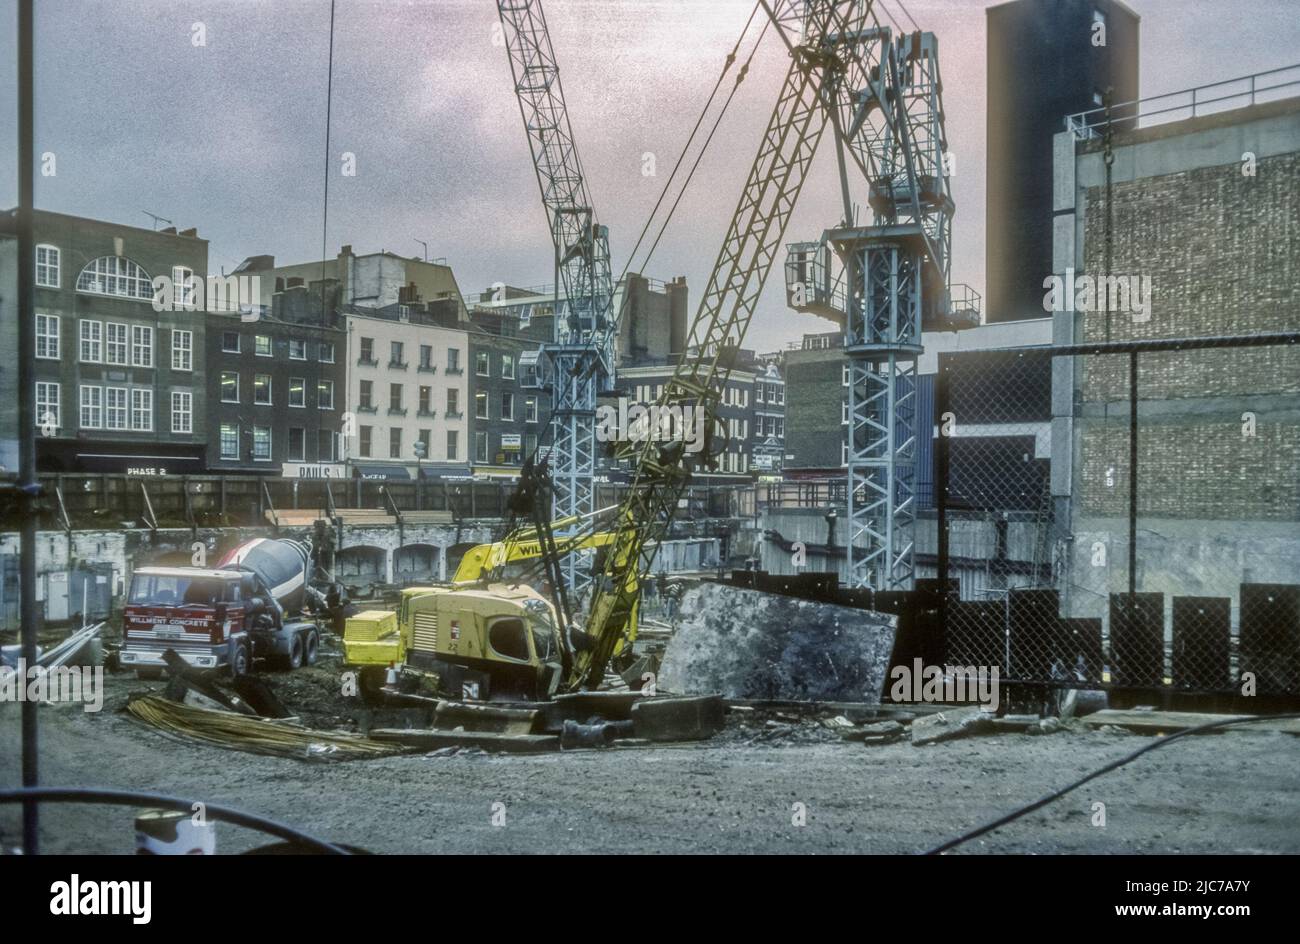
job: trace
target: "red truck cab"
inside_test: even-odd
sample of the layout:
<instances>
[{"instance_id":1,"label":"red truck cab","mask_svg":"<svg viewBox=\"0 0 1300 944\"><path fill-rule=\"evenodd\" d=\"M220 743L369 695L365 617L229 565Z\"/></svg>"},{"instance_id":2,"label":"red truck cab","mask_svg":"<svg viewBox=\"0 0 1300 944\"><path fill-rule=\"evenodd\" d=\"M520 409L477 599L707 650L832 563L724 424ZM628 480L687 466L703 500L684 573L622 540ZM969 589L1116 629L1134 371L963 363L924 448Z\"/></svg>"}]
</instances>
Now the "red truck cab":
<instances>
[{"instance_id":1,"label":"red truck cab","mask_svg":"<svg viewBox=\"0 0 1300 944\"><path fill-rule=\"evenodd\" d=\"M228 667L234 676L248 672L252 655L249 634L254 601L258 599L255 575L235 570L217 570L180 567L144 567L134 573L124 612L123 645L118 658L123 668L135 668L140 675L157 675L166 665L162 654L170 648L195 668Z\"/></svg>"}]
</instances>

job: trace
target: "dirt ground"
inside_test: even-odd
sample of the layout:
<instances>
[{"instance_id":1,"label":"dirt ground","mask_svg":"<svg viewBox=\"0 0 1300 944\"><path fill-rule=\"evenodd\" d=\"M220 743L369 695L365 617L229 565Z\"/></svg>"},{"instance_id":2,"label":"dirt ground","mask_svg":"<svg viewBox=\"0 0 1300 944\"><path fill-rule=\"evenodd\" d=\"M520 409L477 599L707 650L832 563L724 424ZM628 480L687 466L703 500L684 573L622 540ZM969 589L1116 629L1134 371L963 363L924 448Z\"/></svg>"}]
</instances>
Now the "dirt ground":
<instances>
[{"instance_id":1,"label":"dirt ground","mask_svg":"<svg viewBox=\"0 0 1300 944\"><path fill-rule=\"evenodd\" d=\"M149 687L126 675L108 676L105 710L92 715L71 704L41 707L41 780L48 785L91 785L154 791L230 805L292 824L318 836L384 853L546 852L677 853L915 853L1031 800L1147 742L1143 736L1074 730L1048 735L1000 734L914 748L907 741L881 746L847 743L822 726L736 717L714 741L678 746L511 756L467 752L339 763L313 763L244 753L168 738L121 711L128 693ZM966 852L1084 853L1297 853L1300 845L1300 739L1285 735L1237 730L1179 740L962 849ZM43 850L52 853L125 853L133 850L131 809L60 804L43 809ZM337 670L323 666L297 673L268 675L284 700L321 728L348 721L324 696L336 686ZM19 704L0 704L0 786L19 784ZM218 850L235 853L270 840L234 827L218 825ZM18 807L0 807L0 846L18 843ZM1097 802L1105 803L1105 827L1093 825Z\"/></svg>"}]
</instances>

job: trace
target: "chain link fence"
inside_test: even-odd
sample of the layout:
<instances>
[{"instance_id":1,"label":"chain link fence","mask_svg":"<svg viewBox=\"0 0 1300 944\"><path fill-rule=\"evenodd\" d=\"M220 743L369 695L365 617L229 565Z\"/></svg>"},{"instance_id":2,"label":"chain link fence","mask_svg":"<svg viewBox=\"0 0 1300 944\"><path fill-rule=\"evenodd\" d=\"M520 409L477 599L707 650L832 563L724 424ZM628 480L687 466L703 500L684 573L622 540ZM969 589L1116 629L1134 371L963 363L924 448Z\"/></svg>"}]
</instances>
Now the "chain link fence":
<instances>
[{"instance_id":1,"label":"chain link fence","mask_svg":"<svg viewBox=\"0 0 1300 944\"><path fill-rule=\"evenodd\" d=\"M1214 694L1300 696L1300 336L1294 334L1111 344L940 355L935 407L939 577L949 588L944 605L944 650L948 665L998 666L1003 678L1014 681Z\"/></svg>"}]
</instances>

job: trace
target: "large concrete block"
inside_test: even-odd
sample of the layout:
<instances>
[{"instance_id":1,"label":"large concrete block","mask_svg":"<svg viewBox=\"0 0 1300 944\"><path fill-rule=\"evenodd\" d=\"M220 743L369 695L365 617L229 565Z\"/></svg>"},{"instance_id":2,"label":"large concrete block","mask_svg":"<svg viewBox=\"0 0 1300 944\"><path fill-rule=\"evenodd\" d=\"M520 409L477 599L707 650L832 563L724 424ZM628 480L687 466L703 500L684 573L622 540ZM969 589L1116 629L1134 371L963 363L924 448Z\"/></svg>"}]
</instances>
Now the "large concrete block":
<instances>
[{"instance_id":1,"label":"large concrete block","mask_svg":"<svg viewBox=\"0 0 1300 944\"><path fill-rule=\"evenodd\" d=\"M660 691L687 694L717 693L733 698L878 702L885 682L897 628L896 617L887 614L816 602L706 582L686 592L681 602L676 632L666 649L658 681Z\"/></svg>"}]
</instances>

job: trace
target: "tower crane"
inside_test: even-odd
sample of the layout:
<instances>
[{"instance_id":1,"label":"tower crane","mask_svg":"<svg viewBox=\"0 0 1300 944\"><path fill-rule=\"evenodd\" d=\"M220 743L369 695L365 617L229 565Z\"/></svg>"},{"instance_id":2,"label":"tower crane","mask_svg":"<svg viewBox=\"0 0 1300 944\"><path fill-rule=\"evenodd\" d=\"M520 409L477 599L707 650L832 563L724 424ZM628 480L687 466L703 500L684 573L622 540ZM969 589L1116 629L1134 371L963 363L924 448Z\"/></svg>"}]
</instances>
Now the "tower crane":
<instances>
[{"instance_id":1,"label":"tower crane","mask_svg":"<svg viewBox=\"0 0 1300 944\"><path fill-rule=\"evenodd\" d=\"M536 368L537 385L551 391L549 468L554 519L585 520L594 511L595 425L596 396L613 386L616 322L607 228L597 221L566 108L558 66L540 0L496 0L519 105L554 246L555 300L553 339L542 346L534 363L525 355L521 366ZM565 561L566 580L575 599L581 598L590 580L574 554Z\"/></svg>"},{"instance_id":2,"label":"tower crane","mask_svg":"<svg viewBox=\"0 0 1300 944\"><path fill-rule=\"evenodd\" d=\"M896 35L868 11L854 33L833 37L831 48L858 47L861 54L829 84L828 112L834 126L843 216L839 225L823 233L820 241L791 244L786 263L787 302L796 310L814 312L835 321L843 330L848 387L848 437L845 450L847 472L849 585L883 590L911 589L915 575L914 546L916 455L918 436L929 435L931 421L916 410L916 359L922 351L922 330L971 327L979 321L979 297L966 286L950 286L951 222L955 207L949 188L937 38L927 31ZM859 172L865 180L872 223L858 226L850 182Z\"/></svg>"}]
</instances>

